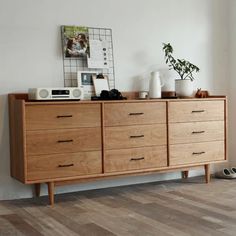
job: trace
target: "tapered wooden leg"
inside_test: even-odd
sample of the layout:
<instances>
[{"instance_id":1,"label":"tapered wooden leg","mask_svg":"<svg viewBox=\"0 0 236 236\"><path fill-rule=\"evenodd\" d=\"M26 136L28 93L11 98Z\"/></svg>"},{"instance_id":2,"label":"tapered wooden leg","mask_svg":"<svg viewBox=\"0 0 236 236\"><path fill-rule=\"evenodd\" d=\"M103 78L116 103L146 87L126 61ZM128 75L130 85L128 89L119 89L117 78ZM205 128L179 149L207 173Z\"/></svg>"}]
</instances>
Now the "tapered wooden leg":
<instances>
[{"instance_id":1,"label":"tapered wooden leg","mask_svg":"<svg viewBox=\"0 0 236 236\"><path fill-rule=\"evenodd\" d=\"M50 204L51 205L53 206L54 204L54 182L49 182L47 183L48 187L48 192Z\"/></svg>"},{"instance_id":2,"label":"tapered wooden leg","mask_svg":"<svg viewBox=\"0 0 236 236\"><path fill-rule=\"evenodd\" d=\"M189 171L182 171L182 177L183 179L187 179L189 174Z\"/></svg>"},{"instance_id":3,"label":"tapered wooden leg","mask_svg":"<svg viewBox=\"0 0 236 236\"><path fill-rule=\"evenodd\" d=\"M204 164L205 172L205 179L206 183L209 183L210 181L210 164L206 164L205 166Z\"/></svg>"},{"instance_id":4,"label":"tapered wooden leg","mask_svg":"<svg viewBox=\"0 0 236 236\"><path fill-rule=\"evenodd\" d=\"M36 183L35 186L35 193L36 197L39 197L40 195L40 190L41 184L40 183Z\"/></svg>"}]
</instances>

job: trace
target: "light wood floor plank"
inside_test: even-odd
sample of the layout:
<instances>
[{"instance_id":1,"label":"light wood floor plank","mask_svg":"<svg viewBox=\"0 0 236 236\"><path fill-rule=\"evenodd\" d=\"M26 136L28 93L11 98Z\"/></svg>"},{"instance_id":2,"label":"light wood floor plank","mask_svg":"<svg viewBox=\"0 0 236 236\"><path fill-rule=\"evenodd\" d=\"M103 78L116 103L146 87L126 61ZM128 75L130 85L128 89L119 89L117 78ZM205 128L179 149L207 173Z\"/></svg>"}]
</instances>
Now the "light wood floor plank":
<instances>
[{"instance_id":1,"label":"light wood floor plank","mask_svg":"<svg viewBox=\"0 0 236 236\"><path fill-rule=\"evenodd\" d=\"M236 181L232 180L228 180L212 179L211 184L204 184L202 178L192 178L181 180L177 180L111 188L64 194L55 196L55 203L54 207L50 207L46 196L38 198L9 201L0 201L0 236L12 235L16 236L31 235L42 236L66 235L73 236L79 235L84 236L156 236L203 236L207 235L222 236L231 236L235 235L236 229Z\"/></svg>"}]
</instances>

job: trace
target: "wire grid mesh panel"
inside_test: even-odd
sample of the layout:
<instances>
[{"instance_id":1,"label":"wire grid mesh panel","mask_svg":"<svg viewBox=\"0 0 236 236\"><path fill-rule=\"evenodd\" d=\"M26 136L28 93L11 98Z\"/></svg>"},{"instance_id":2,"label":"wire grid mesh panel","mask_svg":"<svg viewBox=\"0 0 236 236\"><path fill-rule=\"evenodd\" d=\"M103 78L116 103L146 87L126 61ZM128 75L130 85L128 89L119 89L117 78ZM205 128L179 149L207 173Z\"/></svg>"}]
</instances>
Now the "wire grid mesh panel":
<instances>
[{"instance_id":1,"label":"wire grid mesh panel","mask_svg":"<svg viewBox=\"0 0 236 236\"><path fill-rule=\"evenodd\" d=\"M115 81L114 60L113 48L112 35L112 29L106 28L100 28L86 27L88 28L88 32L89 40L105 40L107 43L107 53L108 67L106 68L94 68L88 68L88 66L87 57L67 57L63 56L63 61L64 81L64 86L67 87L77 87L78 85L77 76L77 72L81 72L86 71L96 72L97 74L102 73L102 74L107 76L108 78L109 85L110 89L116 88L115 87ZM64 43L66 42L62 42L63 51L63 55L64 55ZM62 36L63 34L63 26L62 28ZM64 41L63 37L62 38Z\"/></svg>"}]
</instances>

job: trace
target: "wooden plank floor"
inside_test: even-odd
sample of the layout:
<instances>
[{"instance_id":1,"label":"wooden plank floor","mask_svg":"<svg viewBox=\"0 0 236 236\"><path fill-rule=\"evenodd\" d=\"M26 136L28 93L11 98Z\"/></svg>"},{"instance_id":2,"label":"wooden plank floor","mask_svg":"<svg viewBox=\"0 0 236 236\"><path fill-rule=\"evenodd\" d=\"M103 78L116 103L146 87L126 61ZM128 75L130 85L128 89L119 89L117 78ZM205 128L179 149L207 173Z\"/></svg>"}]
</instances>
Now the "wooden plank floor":
<instances>
[{"instance_id":1,"label":"wooden plank floor","mask_svg":"<svg viewBox=\"0 0 236 236\"><path fill-rule=\"evenodd\" d=\"M97 236L120 235L124 236L129 235L141 236L152 235L159 236L166 235L181 236L194 235L198 236L211 235L218 236L236 235L236 180L226 180L212 179L211 184L205 184L202 177L185 180L170 181L120 187L56 195L54 208L49 206L47 197L9 201L0 201L0 236L11 235L27 235L31 236L52 235L74 235Z\"/></svg>"}]
</instances>

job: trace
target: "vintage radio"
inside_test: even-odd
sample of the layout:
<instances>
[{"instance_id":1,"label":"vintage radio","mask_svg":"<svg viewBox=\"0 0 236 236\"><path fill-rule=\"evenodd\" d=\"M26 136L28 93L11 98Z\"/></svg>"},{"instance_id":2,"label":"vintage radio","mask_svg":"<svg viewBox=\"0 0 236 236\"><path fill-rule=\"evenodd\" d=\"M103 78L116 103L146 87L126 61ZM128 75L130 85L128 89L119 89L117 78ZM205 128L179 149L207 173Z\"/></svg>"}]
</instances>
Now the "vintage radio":
<instances>
[{"instance_id":1,"label":"vintage radio","mask_svg":"<svg viewBox=\"0 0 236 236\"><path fill-rule=\"evenodd\" d=\"M83 98L83 88L81 87L66 87L64 88L31 88L28 90L28 94L29 100L82 100Z\"/></svg>"}]
</instances>

